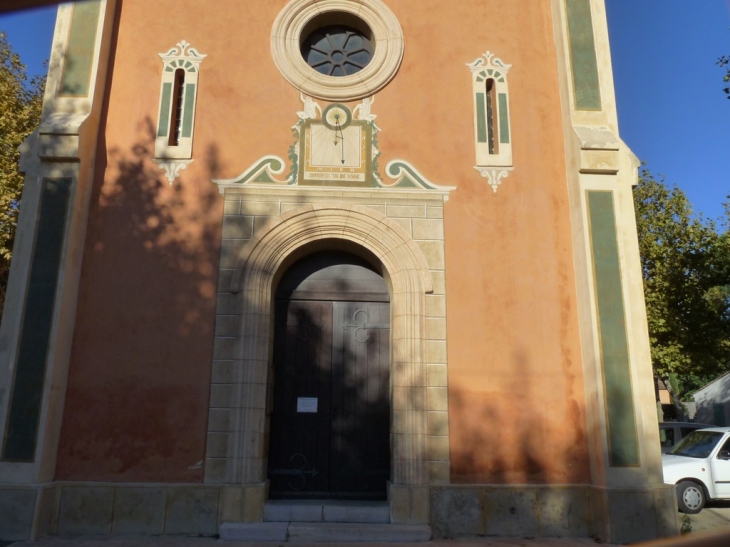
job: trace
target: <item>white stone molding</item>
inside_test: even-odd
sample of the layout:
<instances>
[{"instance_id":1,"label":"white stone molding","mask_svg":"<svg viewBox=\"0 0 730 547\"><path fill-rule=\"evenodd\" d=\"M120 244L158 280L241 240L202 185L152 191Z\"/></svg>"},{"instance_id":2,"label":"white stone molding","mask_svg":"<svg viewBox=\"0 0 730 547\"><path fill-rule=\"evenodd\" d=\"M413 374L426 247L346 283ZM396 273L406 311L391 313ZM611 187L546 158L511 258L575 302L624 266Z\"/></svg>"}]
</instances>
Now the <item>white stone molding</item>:
<instances>
[{"instance_id":1,"label":"white stone molding","mask_svg":"<svg viewBox=\"0 0 730 547\"><path fill-rule=\"evenodd\" d=\"M595 174L614 175L618 173L620 160L621 141L608 126L588 126L574 125L573 128L581 143L580 161L581 159L580 174ZM639 181L632 180L634 185ZM629 154L634 155L629 150Z\"/></svg>"},{"instance_id":2,"label":"white stone molding","mask_svg":"<svg viewBox=\"0 0 730 547\"><path fill-rule=\"evenodd\" d=\"M193 159L183 160L162 160L154 159L160 169L164 169L166 178L171 187L174 181L178 177L181 170L185 169L188 165L194 161Z\"/></svg>"},{"instance_id":3,"label":"white stone molding","mask_svg":"<svg viewBox=\"0 0 730 547\"><path fill-rule=\"evenodd\" d=\"M503 167L493 168L482 166L475 166L475 169L479 172L481 176L485 178L495 194L498 187L514 168L509 167Z\"/></svg>"},{"instance_id":4,"label":"white stone molding","mask_svg":"<svg viewBox=\"0 0 730 547\"><path fill-rule=\"evenodd\" d=\"M182 40L166 52L158 54L163 64L160 92L160 99L155 147L155 157L160 167L164 169L171 185L181 170L189 163L179 160L190 160L192 156L192 146L195 122L195 108L197 97L200 64L207 55L200 53L185 40ZM179 70L185 71L182 89L176 90L176 75ZM180 125L177 143L171 143L171 134L176 131L173 122L176 118ZM179 94L178 104L174 104L177 96Z\"/></svg>"},{"instance_id":5,"label":"white stone molding","mask_svg":"<svg viewBox=\"0 0 730 547\"><path fill-rule=\"evenodd\" d=\"M358 100L372 95L384 87L395 77L403 58L404 46L403 32L397 19L388 7L380 0L291 0L277 16L271 31L271 50L274 62L284 78L293 86L305 94L322 99L334 101ZM311 68L302 57L300 50L301 40L318 25L316 19L322 17L329 22L339 16L358 19L365 23L372 33L372 41L375 47L370 63L356 74L342 77L325 76Z\"/></svg>"}]
</instances>

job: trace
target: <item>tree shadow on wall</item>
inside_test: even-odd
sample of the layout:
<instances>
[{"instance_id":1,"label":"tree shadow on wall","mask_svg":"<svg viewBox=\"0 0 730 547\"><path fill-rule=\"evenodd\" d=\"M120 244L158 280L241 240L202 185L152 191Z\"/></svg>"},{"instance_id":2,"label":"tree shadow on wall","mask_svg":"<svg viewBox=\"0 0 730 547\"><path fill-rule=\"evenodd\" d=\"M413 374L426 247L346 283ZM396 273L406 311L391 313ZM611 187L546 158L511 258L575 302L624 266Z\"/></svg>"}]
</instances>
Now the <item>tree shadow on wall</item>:
<instances>
[{"instance_id":1,"label":"tree shadow on wall","mask_svg":"<svg viewBox=\"0 0 730 547\"><path fill-rule=\"evenodd\" d=\"M220 243L221 201L212 181L218 169L217 150L212 145L198 162L169 186L163 172L154 162L154 126L147 118L139 126L137 142L128 149L107 148L104 139L106 127L102 121L84 252L64 419L56 477L62 480L201 481L203 472L199 461L204 460Z\"/></svg>"},{"instance_id":2,"label":"tree shadow on wall","mask_svg":"<svg viewBox=\"0 0 730 547\"><path fill-rule=\"evenodd\" d=\"M524 350L517 350L509 358L511 380L500 382L500 390L487 388L482 391L450 388L452 447L451 451L452 483L482 485L472 497L463 493L434 506L441 511L439 522L434 523L434 536L450 536L472 533L487 535L591 536L616 543L634 543L677 533L673 512L659 513L667 508L656 494L637 493L643 488L656 488L662 477L646 476L636 481L637 492L625 496L608 493L599 482L596 488L588 488L601 472L592 475L582 391L580 382L573 384L570 372L572 365L568 356L564 356L563 376L559 378L544 373L540 362ZM458 516L470 509L482 516L481 529L468 526ZM493 488L510 484L511 489ZM454 416L465 417L464 421L457 421ZM544 402L553 400L553 407ZM607 463L609 455L603 454Z\"/></svg>"},{"instance_id":3,"label":"tree shadow on wall","mask_svg":"<svg viewBox=\"0 0 730 547\"><path fill-rule=\"evenodd\" d=\"M570 416L571 423L556 423L553 409L540 407L544 394L557 388L535 374L535 367L524 350L514 351L510 361L513 370L507 389L478 391L450 389L450 403L456 414L469 417L464 421L455 425L459 430L460 444L452 449L452 474L455 481L461 483L475 482L493 484L577 484L589 482L586 432L578 404L571 393L565 392L565 408L558 411L559 416Z\"/></svg>"}]
</instances>

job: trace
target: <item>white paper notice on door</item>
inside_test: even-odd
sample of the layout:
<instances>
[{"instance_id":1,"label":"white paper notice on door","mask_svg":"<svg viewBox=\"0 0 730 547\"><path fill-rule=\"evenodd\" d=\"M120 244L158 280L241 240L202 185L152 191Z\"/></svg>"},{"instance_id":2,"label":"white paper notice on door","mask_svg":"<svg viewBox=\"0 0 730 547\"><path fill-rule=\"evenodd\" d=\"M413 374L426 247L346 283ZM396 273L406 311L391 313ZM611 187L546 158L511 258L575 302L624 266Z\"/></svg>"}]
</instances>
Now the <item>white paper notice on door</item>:
<instances>
[{"instance_id":1,"label":"white paper notice on door","mask_svg":"<svg viewBox=\"0 0 730 547\"><path fill-rule=\"evenodd\" d=\"M299 397L297 400L297 413L317 413L318 405L318 398L303 397Z\"/></svg>"}]
</instances>

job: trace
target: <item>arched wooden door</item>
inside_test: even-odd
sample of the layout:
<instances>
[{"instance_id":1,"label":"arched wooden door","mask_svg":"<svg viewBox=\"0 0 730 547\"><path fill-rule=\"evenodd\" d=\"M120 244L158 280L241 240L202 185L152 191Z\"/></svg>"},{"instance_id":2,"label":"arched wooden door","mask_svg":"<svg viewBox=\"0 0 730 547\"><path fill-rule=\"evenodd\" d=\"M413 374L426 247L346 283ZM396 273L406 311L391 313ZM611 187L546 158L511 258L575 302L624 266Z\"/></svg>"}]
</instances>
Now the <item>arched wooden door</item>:
<instances>
[{"instance_id":1,"label":"arched wooden door","mask_svg":"<svg viewBox=\"0 0 730 547\"><path fill-rule=\"evenodd\" d=\"M268 471L270 498L357 499L385 499L390 469L390 409L389 378L390 310L388 290L383 279L367 261L345 252L323 252L310 255L294 264L284 275L276 291L275 318L273 401L271 407Z\"/></svg>"}]
</instances>

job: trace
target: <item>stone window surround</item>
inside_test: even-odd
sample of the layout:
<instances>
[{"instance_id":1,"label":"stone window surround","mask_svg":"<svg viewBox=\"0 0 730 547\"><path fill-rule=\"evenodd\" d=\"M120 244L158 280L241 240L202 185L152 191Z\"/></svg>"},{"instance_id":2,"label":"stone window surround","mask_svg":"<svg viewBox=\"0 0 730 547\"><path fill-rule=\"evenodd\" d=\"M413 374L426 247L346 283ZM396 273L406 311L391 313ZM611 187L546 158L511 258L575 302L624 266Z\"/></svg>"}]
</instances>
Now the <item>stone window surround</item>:
<instances>
[{"instance_id":1,"label":"stone window surround","mask_svg":"<svg viewBox=\"0 0 730 547\"><path fill-rule=\"evenodd\" d=\"M429 484L449 484L449 453L443 247L443 192L416 190L351 190L263 186L254 187L229 184L220 186L225 199L221 261L207 452L205 463L205 483L240 484L257 490L255 505L266 502L266 456L269 448L266 404L273 332L271 304L276 282L285 269L311 247L324 248L364 249L379 259L391 293L391 482L388 498L406 496L406 506L416 506ZM416 507L408 510L409 515L392 517L394 522L426 522L428 517Z\"/></svg>"},{"instance_id":2,"label":"stone window surround","mask_svg":"<svg viewBox=\"0 0 730 547\"><path fill-rule=\"evenodd\" d=\"M171 186L182 170L192 162L192 144L193 140L200 65L207 55L200 53L185 40L182 40L166 52L158 54L163 64L161 79L155 145L155 161L160 169L164 170L168 182ZM179 120L185 132L185 119L189 125L187 132L180 135L177 145L169 144L170 135L175 129L173 125L177 105L172 103L172 99L175 95L174 89L178 70L184 70L184 89L181 96L182 106ZM188 100L188 93L192 94Z\"/></svg>"},{"instance_id":3,"label":"stone window surround","mask_svg":"<svg viewBox=\"0 0 730 547\"><path fill-rule=\"evenodd\" d=\"M506 64L491 51L487 51L472 62L467 64L472 76L472 94L474 105L474 121L476 164L474 168L485 178L495 194L501 182L513 171L512 143L512 133L510 120L509 105L508 73L512 65ZM497 141L498 151L491 154L487 141L479 142L479 128L483 123L485 132L490 120L485 119L486 109L480 116L479 97L486 93L486 83L489 79L494 82L495 98L504 97L504 105L497 102L494 106L495 116L492 121ZM507 142L502 141L501 127L502 119L506 126Z\"/></svg>"},{"instance_id":4,"label":"stone window surround","mask_svg":"<svg viewBox=\"0 0 730 547\"><path fill-rule=\"evenodd\" d=\"M274 62L284 78L294 87L307 95L331 101L350 101L372 96L388 84L395 76L402 61L404 50L403 32L397 19L390 9L380 0L291 0L278 15L272 27L271 36L271 51ZM312 30L311 25L316 18L339 13L362 20L371 30L374 53L370 63L362 70L352 75L341 77L326 76L312 69L304 60L300 51L301 40Z\"/></svg>"}]
</instances>

